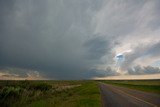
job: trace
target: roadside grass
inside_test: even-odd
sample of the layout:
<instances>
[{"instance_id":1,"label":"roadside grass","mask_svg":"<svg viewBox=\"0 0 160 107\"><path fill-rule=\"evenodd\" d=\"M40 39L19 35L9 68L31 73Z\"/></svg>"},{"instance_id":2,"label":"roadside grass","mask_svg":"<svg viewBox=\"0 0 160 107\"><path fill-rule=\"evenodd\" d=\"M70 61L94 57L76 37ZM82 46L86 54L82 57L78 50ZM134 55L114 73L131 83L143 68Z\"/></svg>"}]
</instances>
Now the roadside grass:
<instances>
[{"instance_id":1,"label":"roadside grass","mask_svg":"<svg viewBox=\"0 0 160 107\"><path fill-rule=\"evenodd\" d=\"M101 106L100 99L100 95L98 85L99 84L95 81L0 81L0 106L3 107L51 107L99 107Z\"/></svg>"},{"instance_id":2,"label":"roadside grass","mask_svg":"<svg viewBox=\"0 0 160 107\"><path fill-rule=\"evenodd\" d=\"M3 81L3 82L1 81L2 84L0 84L0 106L3 107L19 107L24 104L29 102L37 100L43 98L49 97L50 95L49 93L54 90L56 89L50 84L40 81Z\"/></svg>"},{"instance_id":3,"label":"roadside grass","mask_svg":"<svg viewBox=\"0 0 160 107\"><path fill-rule=\"evenodd\" d=\"M83 81L82 83L81 81L81 86L80 86L70 89L63 91L54 95L50 98L45 100L44 99L42 100L36 101L26 106L29 107L100 107L101 105L100 100L100 96L99 89L97 85L98 85L97 82L91 81Z\"/></svg>"},{"instance_id":4,"label":"roadside grass","mask_svg":"<svg viewBox=\"0 0 160 107\"><path fill-rule=\"evenodd\" d=\"M111 84L125 87L133 89L135 89L148 92L160 94L160 80L108 80L104 81L101 81L108 84Z\"/></svg>"}]
</instances>

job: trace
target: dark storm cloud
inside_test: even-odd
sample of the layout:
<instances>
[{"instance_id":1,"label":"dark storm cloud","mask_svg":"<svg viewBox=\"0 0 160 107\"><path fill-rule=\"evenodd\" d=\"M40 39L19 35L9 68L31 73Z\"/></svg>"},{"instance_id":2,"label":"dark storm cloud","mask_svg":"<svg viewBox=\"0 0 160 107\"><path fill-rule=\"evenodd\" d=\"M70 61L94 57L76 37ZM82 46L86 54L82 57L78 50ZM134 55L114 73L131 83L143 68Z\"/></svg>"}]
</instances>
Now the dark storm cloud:
<instances>
[{"instance_id":1,"label":"dark storm cloud","mask_svg":"<svg viewBox=\"0 0 160 107\"><path fill-rule=\"evenodd\" d=\"M108 53L112 50L110 50L111 44L111 42L109 42L109 37L107 41L104 36L97 36L93 38L92 39L87 41L84 45L87 49L88 53L86 57L87 59L96 60L101 58L102 56L106 55L107 51Z\"/></svg>"},{"instance_id":2,"label":"dark storm cloud","mask_svg":"<svg viewBox=\"0 0 160 107\"><path fill-rule=\"evenodd\" d=\"M112 69L109 65L108 68L107 66L105 70L99 70L95 68L91 69L87 72L86 71L86 76L88 76L88 78L99 77L112 76L120 75L115 71L117 70Z\"/></svg>"},{"instance_id":3,"label":"dark storm cloud","mask_svg":"<svg viewBox=\"0 0 160 107\"><path fill-rule=\"evenodd\" d=\"M0 26L0 30L1 34L0 39L0 66L9 67L15 67L20 68L37 70L41 72L46 74L49 78L62 79L67 79L86 78L84 72L89 69L90 63L86 63L85 54L90 58L94 56L96 60L97 60L106 53L105 49L106 41L101 39L97 37L94 41L85 39L87 35L91 35L90 33L89 22L90 24L89 18L92 16L86 12L87 9L92 8L98 9L101 4L95 5L95 3L89 2L66 2L62 0L56 1L49 0L47 1L20 1L16 0L11 2L2 0L0 4L3 6L0 6L1 16L2 16L0 20L2 24ZM93 48L101 48L97 52ZM90 50L86 52L86 48ZM88 46L83 44L88 43ZM91 53L95 51L96 53ZM92 43L89 42L92 41Z\"/></svg>"},{"instance_id":4,"label":"dark storm cloud","mask_svg":"<svg viewBox=\"0 0 160 107\"><path fill-rule=\"evenodd\" d=\"M123 1L119 2L110 0L106 2L105 0L98 1L94 0L88 0L84 1L78 0L35 0L11 0L7 1L5 0L0 0L0 5L0 68L18 68L17 72L28 72L25 70L37 71L45 75L49 78L56 79L74 79L91 78L96 76L100 76L113 75L114 71L107 70L109 71L106 74L106 68L109 64L113 63L113 59L115 52L113 52L114 47L118 45L122 45L124 42L124 38L129 35L134 36L133 33L139 33L139 26L145 29L151 28L154 31L158 31L159 25L155 22L159 22L157 19L160 15L157 15L159 7L158 5L154 7L155 2L133 1ZM143 53L136 51L132 56L136 56L132 58L131 62L139 57L137 57L137 53L140 57ZM96 68L101 68L102 65L105 66L103 70L99 70ZM148 50L148 53L150 53L154 50ZM146 19L142 23L141 19ZM159 51L156 51L157 54L152 55L158 55ZM114 44L115 42L120 44ZM14 71L8 69L12 72Z\"/></svg>"}]
</instances>

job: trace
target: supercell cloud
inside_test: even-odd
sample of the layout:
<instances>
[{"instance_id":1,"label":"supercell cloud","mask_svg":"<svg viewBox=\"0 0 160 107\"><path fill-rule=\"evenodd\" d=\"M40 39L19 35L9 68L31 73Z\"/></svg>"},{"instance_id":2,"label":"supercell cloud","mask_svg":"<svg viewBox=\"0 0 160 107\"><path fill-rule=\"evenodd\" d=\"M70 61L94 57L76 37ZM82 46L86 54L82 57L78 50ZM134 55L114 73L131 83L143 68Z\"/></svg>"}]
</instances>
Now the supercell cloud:
<instances>
[{"instance_id":1,"label":"supercell cloud","mask_svg":"<svg viewBox=\"0 0 160 107\"><path fill-rule=\"evenodd\" d=\"M121 0L117 1L113 0L82 0L41 0L1 0L0 5L0 73L10 75L18 75L27 79L27 73L37 75L40 77L44 77L50 79L85 79L115 75L120 75L117 71L116 65L118 64L122 71L131 75L138 74L144 74L159 73L159 66L155 68L160 59L160 12L159 14L160 6L160 0L133 0ZM125 51L130 50L132 51Z\"/></svg>"}]
</instances>

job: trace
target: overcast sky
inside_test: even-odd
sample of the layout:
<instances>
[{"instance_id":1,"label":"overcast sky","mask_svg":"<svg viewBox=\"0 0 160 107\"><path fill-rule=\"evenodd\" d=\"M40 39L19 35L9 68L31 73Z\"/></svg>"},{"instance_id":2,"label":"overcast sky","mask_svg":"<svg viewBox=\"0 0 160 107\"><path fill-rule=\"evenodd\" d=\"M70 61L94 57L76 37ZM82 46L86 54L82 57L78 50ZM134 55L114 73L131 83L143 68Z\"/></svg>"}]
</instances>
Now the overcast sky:
<instances>
[{"instance_id":1,"label":"overcast sky","mask_svg":"<svg viewBox=\"0 0 160 107\"><path fill-rule=\"evenodd\" d=\"M136 74L141 75L145 74L160 73L159 66L160 68L160 0L86 0L0 0L0 72L7 74L15 74L24 77L29 73L34 73L39 76L40 75L50 79L85 79L115 75L127 74L132 75ZM123 60L116 59L118 55L123 56Z\"/></svg>"}]
</instances>

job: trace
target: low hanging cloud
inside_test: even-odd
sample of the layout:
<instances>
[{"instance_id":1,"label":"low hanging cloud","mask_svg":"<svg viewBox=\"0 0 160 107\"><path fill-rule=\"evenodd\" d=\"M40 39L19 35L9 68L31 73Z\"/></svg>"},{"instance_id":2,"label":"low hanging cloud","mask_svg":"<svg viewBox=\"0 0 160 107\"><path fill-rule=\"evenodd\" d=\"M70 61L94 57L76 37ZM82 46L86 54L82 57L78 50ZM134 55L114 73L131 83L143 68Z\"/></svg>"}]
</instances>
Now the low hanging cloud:
<instances>
[{"instance_id":1,"label":"low hanging cloud","mask_svg":"<svg viewBox=\"0 0 160 107\"><path fill-rule=\"evenodd\" d=\"M91 0L82 1L78 0L60 0L56 1L50 0L38 0L30 1L26 0L22 1L16 0L1 0L0 5L0 69L14 68L22 70L17 70L16 75L20 74L26 75L28 71L38 71L39 74L49 79L86 79L98 76L105 76L116 75L114 58L117 54L127 50L132 50L132 52L126 54L123 68L126 70L132 66L140 63L148 59L152 63L153 63L160 59L159 55L160 27L159 1L136 1L124 0L120 1L108 0L95 1ZM107 69L109 65L112 69ZM11 71L11 74L15 72Z\"/></svg>"},{"instance_id":2,"label":"low hanging cloud","mask_svg":"<svg viewBox=\"0 0 160 107\"><path fill-rule=\"evenodd\" d=\"M6 69L1 69L0 72L0 79L5 80L43 80L48 78L45 78L41 75L40 75L38 71L31 71L26 69L14 68L4 68Z\"/></svg>"},{"instance_id":3,"label":"low hanging cloud","mask_svg":"<svg viewBox=\"0 0 160 107\"><path fill-rule=\"evenodd\" d=\"M135 66L131 68L128 69L128 73L131 74L135 75L139 74L143 75L141 74L153 74L160 73L160 68L158 67L147 66L143 66L143 67L139 65Z\"/></svg>"},{"instance_id":4,"label":"low hanging cloud","mask_svg":"<svg viewBox=\"0 0 160 107\"><path fill-rule=\"evenodd\" d=\"M110 66L107 66L106 69L102 70L104 69L98 69L94 68L89 70L91 71L87 72L90 73L87 75L91 78L98 77L99 78L111 76L117 76L121 75L117 72L115 72L117 71ZM92 73L91 74L91 72L92 72ZM88 73L86 73L86 74L87 74Z\"/></svg>"}]
</instances>

